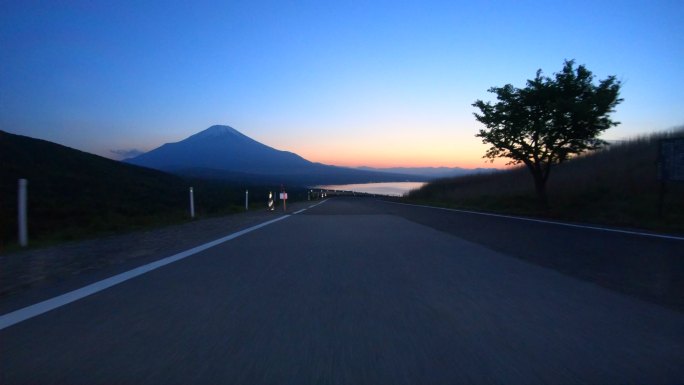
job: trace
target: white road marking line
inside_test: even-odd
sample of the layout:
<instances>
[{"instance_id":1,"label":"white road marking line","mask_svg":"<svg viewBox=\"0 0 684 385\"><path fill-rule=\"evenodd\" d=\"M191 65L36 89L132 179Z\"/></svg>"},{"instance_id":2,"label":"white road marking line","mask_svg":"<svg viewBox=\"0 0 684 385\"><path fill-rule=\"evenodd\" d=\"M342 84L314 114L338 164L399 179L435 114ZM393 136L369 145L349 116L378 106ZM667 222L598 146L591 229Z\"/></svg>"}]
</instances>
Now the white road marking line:
<instances>
[{"instance_id":1,"label":"white road marking line","mask_svg":"<svg viewBox=\"0 0 684 385\"><path fill-rule=\"evenodd\" d=\"M0 316L0 331L11 326L50 311L86 297L131 279L190 256L225 242L236 238L289 217L291 215L284 215L284 216L259 224L207 243L182 252L136 268L61 295Z\"/></svg>"},{"instance_id":2,"label":"white road marking line","mask_svg":"<svg viewBox=\"0 0 684 385\"><path fill-rule=\"evenodd\" d=\"M473 211L447 208L431 206L386 201L382 201L387 203L417 207L428 208L447 211L479 215L495 217L518 220L532 222L548 224L593 230L618 233L648 237L677 240L684 241L684 237L677 236L642 232L607 228L603 227L582 225L553 221L529 218L498 214L488 213Z\"/></svg>"},{"instance_id":3,"label":"white road marking line","mask_svg":"<svg viewBox=\"0 0 684 385\"><path fill-rule=\"evenodd\" d=\"M299 210L293 213L293 215L299 214L307 210L307 208L305 208L300 210Z\"/></svg>"},{"instance_id":4,"label":"white road marking line","mask_svg":"<svg viewBox=\"0 0 684 385\"><path fill-rule=\"evenodd\" d=\"M316 204L312 205L308 207L309 209L320 205L328 201L328 199L327 199L325 200L324 200Z\"/></svg>"}]
</instances>

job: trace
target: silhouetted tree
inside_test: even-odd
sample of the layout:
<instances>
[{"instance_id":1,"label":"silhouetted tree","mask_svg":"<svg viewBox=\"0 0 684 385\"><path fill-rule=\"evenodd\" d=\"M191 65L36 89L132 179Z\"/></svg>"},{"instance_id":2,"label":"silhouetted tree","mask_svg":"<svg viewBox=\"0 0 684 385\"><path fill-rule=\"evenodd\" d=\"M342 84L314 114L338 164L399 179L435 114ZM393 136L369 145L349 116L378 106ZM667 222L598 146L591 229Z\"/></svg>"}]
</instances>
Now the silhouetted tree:
<instances>
[{"instance_id":1,"label":"silhouetted tree","mask_svg":"<svg viewBox=\"0 0 684 385\"><path fill-rule=\"evenodd\" d=\"M478 100L472 105L480 110L482 114L474 113L477 120L486 126L476 136L481 137L484 143L492 145L483 157L493 160L498 157L510 158L509 164L524 164L532 174L538 198L543 205L547 205L546 185L552 165L561 163L573 156L588 150L598 149L606 143L597 137L607 129L620 123L611 120L609 116L623 99L619 98L620 82L612 75L594 85L592 73L582 65L574 68L574 60L566 60L562 71L554 74L554 78L542 76L542 71L538 70L534 79L528 80L525 88L520 89L508 84L502 87L492 87L488 91L496 94L498 101L494 104Z\"/></svg>"}]
</instances>

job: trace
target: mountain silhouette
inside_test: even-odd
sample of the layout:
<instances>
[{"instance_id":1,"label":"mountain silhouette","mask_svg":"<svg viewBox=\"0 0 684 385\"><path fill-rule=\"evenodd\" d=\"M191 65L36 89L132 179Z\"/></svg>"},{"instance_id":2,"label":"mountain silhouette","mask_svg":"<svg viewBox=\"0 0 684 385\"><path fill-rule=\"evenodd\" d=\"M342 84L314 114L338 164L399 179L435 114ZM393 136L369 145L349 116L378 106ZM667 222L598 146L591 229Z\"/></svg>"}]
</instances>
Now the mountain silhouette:
<instances>
[{"instance_id":1,"label":"mountain silhouette","mask_svg":"<svg viewBox=\"0 0 684 385\"><path fill-rule=\"evenodd\" d=\"M176 172L181 170L198 169L209 169L240 172L245 173L270 174L283 172L294 173L302 172L311 167L312 163L293 153L274 149L250 138L229 126L216 125L178 142L165 144L160 147L125 161L133 164L166 171Z\"/></svg>"},{"instance_id":2,"label":"mountain silhouette","mask_svg":"<svg viewBox=\"0 0 684 385\"><path fill-rule=\"evenodd\" d=\"M332 184L416 180L421 181L425 179L411 175L362 170L326 165L309 161L294 153L275 149L250 138L231 127L223 125L214 125L181 141L174 143L168 143L146 153L123 161L133 164L183 175L200 177L207 179L225 179L229 180L255 175L264 180L277 179L306 184Z\"/></svg>"}]
</instances>

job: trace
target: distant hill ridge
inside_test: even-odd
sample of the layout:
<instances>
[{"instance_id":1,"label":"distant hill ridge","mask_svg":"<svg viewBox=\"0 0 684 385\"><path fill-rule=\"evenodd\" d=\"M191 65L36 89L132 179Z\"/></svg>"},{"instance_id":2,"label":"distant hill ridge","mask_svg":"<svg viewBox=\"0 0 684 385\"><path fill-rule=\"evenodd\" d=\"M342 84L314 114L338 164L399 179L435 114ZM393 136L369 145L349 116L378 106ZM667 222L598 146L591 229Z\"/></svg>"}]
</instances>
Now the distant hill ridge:
<instances>
[{"instance_id":1,"label":"distant hill ridge","mask_svg":"<svg viewBox=\"0 0 684 385\"><path fill-rule=\"evenodd\" d=\"M9 133L0 130L0 197L0 219L0 253L4 245L16 239L17 183L18 178L28 178L28 213L30 238L78 238L84 234L123 229L173 216L186 211L188 180L155 170L123 163L47 141Z\"/></svg>"}]
</instances>

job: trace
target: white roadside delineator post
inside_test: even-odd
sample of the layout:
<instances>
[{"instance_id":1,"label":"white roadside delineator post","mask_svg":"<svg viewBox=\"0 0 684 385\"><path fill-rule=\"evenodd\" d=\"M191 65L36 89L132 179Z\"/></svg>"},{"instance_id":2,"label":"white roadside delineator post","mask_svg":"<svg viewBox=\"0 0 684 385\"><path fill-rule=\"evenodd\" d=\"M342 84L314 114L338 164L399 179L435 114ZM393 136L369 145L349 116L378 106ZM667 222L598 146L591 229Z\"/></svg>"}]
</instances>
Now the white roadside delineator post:
<instances>
[{"instance_id":1,"label":"white roadside delineator post","mask_svg":"<svg viewBox=\"0 0 684 385\"><path fill-rule=\"evenodd\" d=\"M248 190L246 190L245 195L245 210L248 211L248 200L249 194Z\"/></svg>"},{"instance_id":2,"label":"white roadside delineator post","mask_svg":"<svg viewBox=\"0 0 684 385\"><path fill-rule=\"evenodd\" d=\"M26 179L18 179L18 227L19 243L21 247L26 247L28 244L27 219L27 185L28 183Z\"/></svg>"},{"instance_id":3,"label":"white roadside delineator post","mask_svg":"<svg viewBox=\"0 0 684 385\"><path fill-rule=\"evenodd\" d=\"M193 191L193 187L190 187L189 191L190 207L190 212L191 218L195 218L194 199Z\"/></svg>"}]
</instances>

